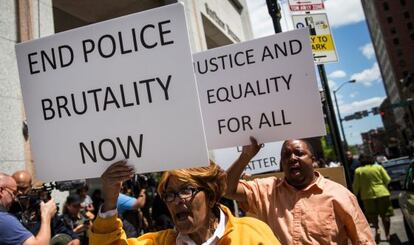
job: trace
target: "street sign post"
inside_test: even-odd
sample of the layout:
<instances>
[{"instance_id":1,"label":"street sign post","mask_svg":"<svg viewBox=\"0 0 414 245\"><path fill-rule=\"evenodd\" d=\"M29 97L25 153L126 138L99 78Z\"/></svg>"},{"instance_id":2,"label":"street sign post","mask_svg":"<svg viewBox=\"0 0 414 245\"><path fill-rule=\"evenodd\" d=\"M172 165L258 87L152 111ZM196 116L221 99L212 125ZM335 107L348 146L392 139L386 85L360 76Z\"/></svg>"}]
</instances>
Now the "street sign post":
<instances>
[{"instance_id":1,"label":"street sign post","mask_svg":"<svg viewBox=\"0 0 414 245\"><path fill-rule=\"evenodd\" d=\"M307 14L305 15L293 15L292 18L294 26L297 29L308 27L311 35L310 39L314 58L315 62L319 64L324 63L333 62L337 62L338 58L334 43L329 24L328 19L326 14Z\"/></svg>"},{"instance_id":2,"label":"street sign post","mask_svg":"<svg viewBox=\"0 0 414 245\"><path fill-rule=\"evenodd\" d=\"M208 165L208 156L194 74L183 4L173 4L167 6L106 21L16 45L16 52L25 109L27 116L34 161L38 178L44 181L53 181L99 177L109 165L125 158L140 173Z\"/></svg>"},{"instance_id":3,"label":"street sign post","mask_svg":"<svg viewBox=\"0 0 414 245\"><path fill-rule=\"evenodd\" d=\"M289 0L289 7L290 11L306 11L323 10L324 8L323 0Z\"/></svg>"}]
</instances>

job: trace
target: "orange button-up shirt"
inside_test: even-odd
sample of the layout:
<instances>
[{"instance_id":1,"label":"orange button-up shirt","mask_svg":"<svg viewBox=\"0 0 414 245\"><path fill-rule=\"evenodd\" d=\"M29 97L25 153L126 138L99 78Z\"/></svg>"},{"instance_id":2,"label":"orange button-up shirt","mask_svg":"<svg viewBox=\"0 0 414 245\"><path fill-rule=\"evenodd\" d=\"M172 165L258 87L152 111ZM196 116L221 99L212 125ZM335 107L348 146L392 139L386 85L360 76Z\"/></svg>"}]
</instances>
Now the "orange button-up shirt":
<instances>
[{"instance_id":1,"label":"orange button-up shirt","mask_svg":"<svg viewBox=\"0 0 414 245\"><path fill-rule=\"evenodd\" d=\"M261 179L257 179L250 181L240 181L247 195L247 202L241 204L242 208L268 224L279 239L282 244L348 244L348 238L355 244L375 244L368 222L362 212L354 195L341 185L325 178L316 171L317 178L314 183L303 190L298 190L291 186L283 179L272 177Z\"/></svg>"}]
</instances>

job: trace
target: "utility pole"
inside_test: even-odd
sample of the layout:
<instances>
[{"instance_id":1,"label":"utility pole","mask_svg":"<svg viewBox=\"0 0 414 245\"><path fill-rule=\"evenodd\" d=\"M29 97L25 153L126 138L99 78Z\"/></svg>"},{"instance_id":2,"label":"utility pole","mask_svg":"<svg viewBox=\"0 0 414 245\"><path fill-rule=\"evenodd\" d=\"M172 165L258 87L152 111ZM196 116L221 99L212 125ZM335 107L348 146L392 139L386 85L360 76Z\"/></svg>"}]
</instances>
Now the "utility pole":
<instances>
[{"instance_id":1,"label":"utility pole","mask_svg":"<svg viewBox=\"0 0 414 245\"><path fill-rule=\"evenodd\" d=\"M344 148L346 152L348 149L348 144L346 138L346 137L343 126L343 120L340 113L339 107L337 101L336 93L345 85L349 83L354 83L357 81L355 79L348 81L344 82L333 91L337 113L340 125L341 130L343 137Z\"/></svg>"},{"instance_id":2,"label":"utility pole","mask_svg":"<svg viewBox=\"0 0 414 245\"><path fill-rule=\"evenodd\" d=\"M328 122L332 136L335 151L340 160L343 164L348 188L351 190L352 185L350 177L349 164L346 159L339 132L338 125L336 119L329 87L325 69L323 64L318 64L317 66L323 88L325 92L325 96L327 111L326 109Z\"/></svg>"},{"instance_id":3,"label":"utility pole","mask_svg":"<svg viewBox=\"0 0 414 245\"><path fill-rule=\"evenodd\" d=\"M278 0L266 0L267 5L269 14L271 17L273 21L273 25L274 27L275 33L278 33L282 32L281 25L280 26L281 15L281 11L280 6L277 1Z\"/></svg>"}]
</instances>

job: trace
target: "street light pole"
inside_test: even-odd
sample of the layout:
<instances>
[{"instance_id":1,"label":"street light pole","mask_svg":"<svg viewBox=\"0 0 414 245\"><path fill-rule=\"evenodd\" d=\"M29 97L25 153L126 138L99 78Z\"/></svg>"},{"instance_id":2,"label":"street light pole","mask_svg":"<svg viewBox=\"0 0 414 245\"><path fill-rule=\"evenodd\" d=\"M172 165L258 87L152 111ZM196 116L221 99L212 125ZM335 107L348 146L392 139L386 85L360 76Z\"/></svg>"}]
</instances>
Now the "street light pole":
<instances>
[{"instance_id":1,"label":"street light pole","mask_svg":"<svg viewBox=\"0 0 414 245\"><path fill-rule=\"evenodd\" d=\"M336 93L346 84L350 83L354 83L357 81L355 80L349 80L351 81L347 81L341 84L338 88L333 91L335 102L336 107L339 121L342 134L343 138L343 146L346 152L348 150L348 146L345 133L344 130L342 121L344 120L341 117L339 107L337 102L337 98Z\"/></svg>"}]
</instances>

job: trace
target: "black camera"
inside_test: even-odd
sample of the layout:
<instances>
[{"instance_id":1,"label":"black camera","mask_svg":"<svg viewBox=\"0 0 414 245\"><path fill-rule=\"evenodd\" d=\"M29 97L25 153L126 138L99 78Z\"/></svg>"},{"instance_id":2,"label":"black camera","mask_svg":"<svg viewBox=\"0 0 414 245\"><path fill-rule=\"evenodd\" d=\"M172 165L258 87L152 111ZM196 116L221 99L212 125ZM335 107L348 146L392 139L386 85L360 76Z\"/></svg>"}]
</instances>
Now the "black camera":
<instances>
[{"instance_id":1,"label":"black camera","mask_svg":"<svg viewBox=\"0 0 414 245\"><path fill-rule=\"evenodd\" d=\"M51 193L55 186L51 183L47 184L43 184L42 186L33 188L25 195L21 195L17 196L17 202L13 203L12 208L11 206L10 212L14 214L20 221L25 227L29 228L35 224L40 221L40 205L41 201L46 202L51 199Z\"/></svg>"},{"instance_id":2,"label":"black camera","mask_svg":"<svg viewBox=\"0 0 414 245\"><path fill-rule=\"evenodd\" d=\"M125 192L132 195L133 196L138 196L140 193L142 189L144 189L148 188L148 177L144 175L140 174L135 174L132 178L128 180L123 183L124 192Z\"/></svg>"}]
</instances>

